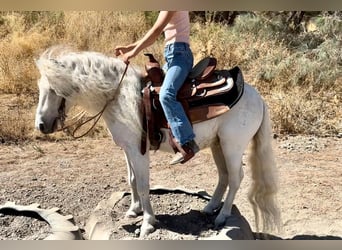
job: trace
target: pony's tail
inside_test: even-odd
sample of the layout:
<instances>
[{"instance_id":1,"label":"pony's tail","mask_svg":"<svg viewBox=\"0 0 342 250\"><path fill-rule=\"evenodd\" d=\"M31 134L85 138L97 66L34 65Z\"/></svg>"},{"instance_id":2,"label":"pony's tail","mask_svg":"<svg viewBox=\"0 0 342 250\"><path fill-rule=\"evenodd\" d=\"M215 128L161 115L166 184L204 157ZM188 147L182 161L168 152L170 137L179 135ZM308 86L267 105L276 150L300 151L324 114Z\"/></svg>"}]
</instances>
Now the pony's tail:
<instances>
[{"instance_id":1,"label":"pony's tail","mask_svg":"<svg viewBox=\"0 0 342 250\"><path fill-rule=\"evenodd\" d=\"M263 224L263 232L269 232L274 231L274 229L280 230L281 223L280 212L277 206L276 198L276 194L278 190L278 186L277 171L272 148L271 133L272 129L268 109L265 103L263 105L263 120L257 132L254 136L252 141L251 152L249 159L251 166L253 183L249 192L249 200L252 204L255 216L256 226L257 233L259 232L260 218L260 214Z\"/></svg>"}]
</instances>

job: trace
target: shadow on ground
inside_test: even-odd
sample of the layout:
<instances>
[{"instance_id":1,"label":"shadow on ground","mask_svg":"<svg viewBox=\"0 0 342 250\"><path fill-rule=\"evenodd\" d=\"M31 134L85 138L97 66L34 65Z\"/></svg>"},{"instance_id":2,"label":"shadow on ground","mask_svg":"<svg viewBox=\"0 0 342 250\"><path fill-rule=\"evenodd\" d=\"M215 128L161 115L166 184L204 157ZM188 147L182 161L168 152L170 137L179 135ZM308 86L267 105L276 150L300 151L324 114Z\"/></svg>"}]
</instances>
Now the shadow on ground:
<instances>
[{"instance_id":1,"label":"shadow on ground","mask_svg":"<svg viewBox=\"0 0 342 250\"><path fill-rule=\"evenodd\" d=\"M263 234L261 235L257 233L254 233L254 235L255 239L260 240L342 240L342 237L338 236L327 235L323 236L311 235L297 235L292 238L283 238L273 235L267 234Z\"/></svg>"}]
</instances>

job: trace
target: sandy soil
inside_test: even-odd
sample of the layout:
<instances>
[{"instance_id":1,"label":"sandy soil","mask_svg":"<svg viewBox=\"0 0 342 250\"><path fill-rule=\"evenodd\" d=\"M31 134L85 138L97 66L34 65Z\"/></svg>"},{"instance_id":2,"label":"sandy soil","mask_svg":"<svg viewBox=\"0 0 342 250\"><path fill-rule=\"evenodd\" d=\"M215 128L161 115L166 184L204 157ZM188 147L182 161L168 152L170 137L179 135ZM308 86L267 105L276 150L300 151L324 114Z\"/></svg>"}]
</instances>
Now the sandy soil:
<instances>
[{"instance_id":1,"label":"sandy soil","mask_svg":"<svg viewBox=\"0 0 342 250\"><path fill-rule=\"evenodd\" d=\"M41 141L19 144L0 144L0 206L9 200L24 206L37 202L44 208L59 207L63 215L73 214L76 225L84 232L85 225L90 215L100 201L109 198L112 192L129 191L125 162L123 152L109 138L97 139L86 138L74 141L59 141L53 142ZM274 236L279 239L342 239L342 167L341 161L342 143L341 138L318 138L305 136L274 138L274 148L280 175L279 205L282 213L283 231ZM209 150L203 150L193 159L185 165L173 166L167 165L172 155L161 152L151 153L151 186L161 185L169 188L179 187L194 190L204 190L212 195L217 179L217 172ZM198 225L208 231L212 230L213 218L203 217L198 211L203 204L199 201L180 196L169 195L162 198L152 197L156 215L169 221L164 221L150 239L195 239L204 232L187 227L181 220L202 220ZM0 239L41 239L46 232L32 232L32 227L39 231L44 231L39 223L0 214ZM236 198L235 203L254 229L254 216L246 195L250 184L250 173L248 165L244 165L245 177ZM133 230L129 225L134 225L138 221L127 222L127 226L120 229L113 238L119 239L136 236L136 225ZM177 219L177 223L169 224ZM26 225L25 230L21 224Z\"/></svg>"}]
</instances>

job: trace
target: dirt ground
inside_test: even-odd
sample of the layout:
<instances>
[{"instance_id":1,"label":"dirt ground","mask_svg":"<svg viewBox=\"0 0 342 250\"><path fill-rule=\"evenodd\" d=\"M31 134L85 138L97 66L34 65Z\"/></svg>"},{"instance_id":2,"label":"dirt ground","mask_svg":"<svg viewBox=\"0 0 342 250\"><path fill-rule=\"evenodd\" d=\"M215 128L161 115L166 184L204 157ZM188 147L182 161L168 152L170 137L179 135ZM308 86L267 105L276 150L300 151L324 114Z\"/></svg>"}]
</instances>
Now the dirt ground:
<instances>
[{"instance_id":1,"label":"dirt ground","mask_svg":"<svg viewBox=\"0 0 342 250\"><path fill-rule=\"evenodd\" d=\"M75 224L86 234L84 230L88 218L99 202L110 197L111 193L119 191L129 191L125 161L123 151L113 143L110 138L96 139L85 138L77 140L51 142L38 140L30 143L14 144L0 144L0 206L9 200L21 205L39 203L44 208L59 207L61 215L74 215ZM273 141L280 178L279 204L282 213L283 231L273 236L279 239L342 239L342 166L341 162L342 142L341 138L319 138L306 136L276 138ZM159 196L151 195L156 216L162 221L149 239L195 239L208 233L212 230L214 217L206 217L198 212L205 203L197 199L175 195ZM173 166L167 165L172 155L161 152L151 152L151 186L159 185L172 188L180 187L192 190L204 190L210 194L213 192L217 179L216 169L209 150L203 150L193 159L185 165ZM44 232L38 233L33 230L44 231L44 223L25 219L20 217L0 214L0 240L13 239L41 239L46 236ZM251 179L249 165L244 157L245 177L235 200L237 207L250 223L251 227L255 230L253 213L247 198L247 194ZM128 221L116 231L113 230L113 239L136 238L139 219ZM198 230L188 226L191 221L202 228ZM113 221L122 215L113 213ZM122 204L122 211L127 209L128 204Z\"/></svg>"}]
</instances>

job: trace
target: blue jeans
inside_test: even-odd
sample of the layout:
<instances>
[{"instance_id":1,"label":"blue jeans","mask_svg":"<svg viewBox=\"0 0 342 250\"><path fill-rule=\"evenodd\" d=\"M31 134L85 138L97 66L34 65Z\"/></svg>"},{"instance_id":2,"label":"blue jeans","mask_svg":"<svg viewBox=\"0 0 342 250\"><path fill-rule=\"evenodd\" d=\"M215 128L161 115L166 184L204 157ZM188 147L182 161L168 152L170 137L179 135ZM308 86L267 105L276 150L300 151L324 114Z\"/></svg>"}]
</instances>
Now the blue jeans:
<instances>
[{"instance_id":1,"label":"blue jeans","mask_svg":"<svg viewBox=\"0 0 342 250\"><path fill-rule=\"evenodd\" d=\"M160 101L173 135L178 142L182 145L196 137L193 131L192 126L181 104L177 99L177 94L192 68L193 64L193 55L188 43L176 42L165 46L164 53L166 63L163 68L166 73L165 78L160 91Z\"/></svg>"}]
</instances>

